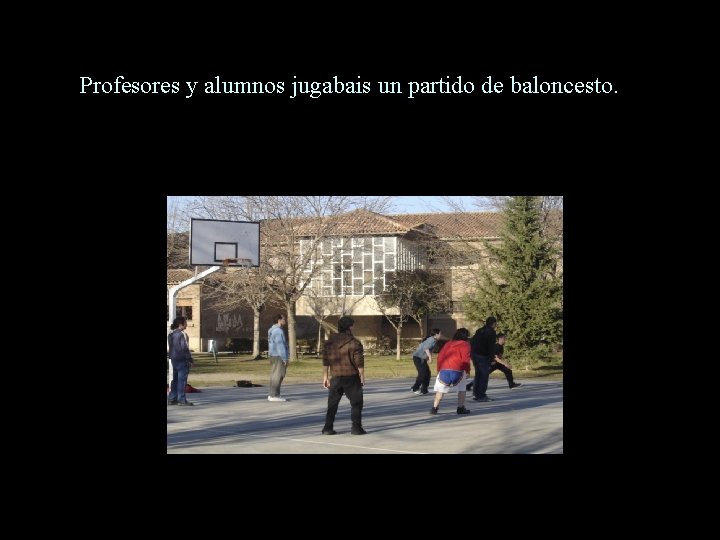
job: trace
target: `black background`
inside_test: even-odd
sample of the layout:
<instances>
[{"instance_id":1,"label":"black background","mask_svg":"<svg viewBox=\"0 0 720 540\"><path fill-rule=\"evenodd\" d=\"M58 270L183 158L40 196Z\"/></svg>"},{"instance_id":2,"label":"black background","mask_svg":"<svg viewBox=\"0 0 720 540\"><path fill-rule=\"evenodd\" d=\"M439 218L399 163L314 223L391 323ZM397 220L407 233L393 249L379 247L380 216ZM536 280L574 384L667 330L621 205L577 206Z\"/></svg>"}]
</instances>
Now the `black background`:
<instances>
[{"instance_id":1,"label":"black background","mask_svg":"<svg viewBox=\"0 0 720 540\"><path fill-rule=\"evenodd\" d=\"M165 370L163 331L165 325L163 248L166 195L342 193L416 195L564 194L565 200L565 339L566 453L574 453L584 439L572 420L582 411L584 423L597 429L606 424L595 400L606 390L594 370L602 359L596 333L616 316L615 291L622 284L608 269L624 257L626 238L621 186L637 172L632 162L637 126L631 101L638 91L626 71L626 51L622 43L581 39L581 35L547 29L524 40L487 38L413 41L410 45L375 41L375 47L330 47L326 42L283 44L271 49L243 42L207 44L190 48L149 43L131 50L84 50L67 82L74 99L71 120L76 135L73 156L79 173L95 187L95 204L84 206L73 224L81 235L87 227L101 227L107 240L92 250L94 275L87 279L99 296L111 289L113 302L99 304L92 335L101 335L117 325L123 340L109 349L102 370L104 399L134 436L123 440L140 454L165 454ZM537 75L541 81L611 81L616 94L510 94L510 74L523 81ZM379 95L375 81L423 81L458 76L475 83L474 94L406 95ZM128 81L180 81L180 94L80 94L80 76L88 76L97 81L113 81L120 74ZM292 78L315 80L372 81L372 94L345 94L289 99ZM203 94L203 83L217 76L230 81L286 81L284 95ZM506 84L503 94L484 95L479 87L488 75ZM200 81L192 99L185 99L185 80ZM125 364L133 377L114 386ZM102 447L114 447L111 433Z\"/></svg>"}]
</instances>

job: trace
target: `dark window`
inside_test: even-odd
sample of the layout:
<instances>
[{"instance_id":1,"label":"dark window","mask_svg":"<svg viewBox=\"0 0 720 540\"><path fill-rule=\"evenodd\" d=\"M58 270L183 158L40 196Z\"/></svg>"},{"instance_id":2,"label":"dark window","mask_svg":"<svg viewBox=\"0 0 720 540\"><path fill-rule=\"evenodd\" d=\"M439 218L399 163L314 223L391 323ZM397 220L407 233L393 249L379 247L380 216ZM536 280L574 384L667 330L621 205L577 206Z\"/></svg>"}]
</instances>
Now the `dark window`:
<instances>
[{"instance_id":1,"label":"dark window","mask_svg":"<svg viewBox=\"0 0 720 540\"><path fill-rule=\"evenodd\" d=\"M176 317L180 317L180 316L184 317L188 320L192 320L192 306L176 306Z\"/></svg>"}]
</instances>

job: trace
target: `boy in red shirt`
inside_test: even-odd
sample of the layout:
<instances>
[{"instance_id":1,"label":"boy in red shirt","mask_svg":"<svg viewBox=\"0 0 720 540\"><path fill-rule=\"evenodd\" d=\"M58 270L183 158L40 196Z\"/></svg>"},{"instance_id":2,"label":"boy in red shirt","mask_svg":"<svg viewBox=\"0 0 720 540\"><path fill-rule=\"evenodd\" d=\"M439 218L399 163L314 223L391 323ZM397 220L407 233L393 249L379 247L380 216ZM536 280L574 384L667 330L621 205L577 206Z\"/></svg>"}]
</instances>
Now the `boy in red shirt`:
<instances>
[{"instance_id":1,"label":"boy in red shirt","mask_svg":"<svg viewBox=\"0 0 720 540\"><path fill-rule=\"evenodd\" d=\"M466 375L470 373L471 360L469 339L470 335L466 328L460 328L455 333L451 341L445 344L437 356L437 366L438 372L434 388L436 394L430 414L435 415L438 411L440 402L444 394L457 391L458 399L457 414L467 414L471 413L464 406L466 392L464 383Z\"/></svg>"}]
</instances>

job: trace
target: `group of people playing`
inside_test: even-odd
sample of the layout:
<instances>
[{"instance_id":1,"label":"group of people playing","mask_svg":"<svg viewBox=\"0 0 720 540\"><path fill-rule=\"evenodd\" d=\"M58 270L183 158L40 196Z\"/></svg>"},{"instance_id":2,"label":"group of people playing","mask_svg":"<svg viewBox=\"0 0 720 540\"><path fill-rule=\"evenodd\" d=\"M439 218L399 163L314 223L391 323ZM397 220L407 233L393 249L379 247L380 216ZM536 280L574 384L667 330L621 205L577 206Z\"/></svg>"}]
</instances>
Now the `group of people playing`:
<instances>
[{"instance_id":1,"label":"group of people playing","mask_svg":"<svg viewBox=\"0 0 720 540\"><path fill-rule=\"evenodd\" d=\"M492 401L486 393L490 373L496 369L503 372L511 389L522 385L513 381L512 371L503 358L505 334L496 334L496 317L488 317L484 325L470 339L470 332L465 328L458 329L451 340L443 346L437 356L437 377L434 385L435 397L430 414L437 415L443 395L456 391L458 395L457 414L467 414L471 412L464 406L466 392L473 390L473 401L485 402ZM363 392L365 381L363 344L351 334L354 320L347 315L338 320L338 331L326 341L323 353L323 387L328 389L328 401L322 435L335 435L334 421L342 395L347 396L351 406L351 435L362 435L366 433L362 426ZM186 324L185 317L177 317L172 326L173 331L168 337L169 352L173 370L173 378L168 399L168 405L193 405L187 401L184 390L192 358L184 331ZM280 386L285 376L289 358L289 348L282 328L285 323L284 315L275 315L273 326L268 330L269 356L271 368L268 401L287 402L280 394ZM428 394L431 374L429 366L432 362L432 354L442 336L440 329L434 329L413 354L413 359L418 375L410 391L419 395ZM475 370L473 382L467 382L472 362Z\"/></svg>"},{"instance_id":2,"label":"group of people playing","mask_svg":"<svg viewBox=\"0 0 720 540\"><path fill-rule=\"evenodd\" d=\"M516 383L513 378L512 370L503 358L504 353L505 333L496 334L497 321L495 317L487 317L484 326L478 329L471 339L467 328L458 329L451 340L444 345L437 356L437 376L433 389L436 394L430 414L437 414L443 395L456 391L458 395L457 414L466 414L470 412L464 405L466 391L473 391L473 401L484 402L493 401L486 394L490 374L497 369L504 373L510 389L519 387L522 383ZM420 345L413 355L413 361L418 373L416 380L410 391L419 395L428 394L431 375L429 366L432 362L432 352L441 337L441 330L433 329L430 335ZM466 382L470 373L471 363L475 370L473 382Z\"/></svg>"}]
</instances>

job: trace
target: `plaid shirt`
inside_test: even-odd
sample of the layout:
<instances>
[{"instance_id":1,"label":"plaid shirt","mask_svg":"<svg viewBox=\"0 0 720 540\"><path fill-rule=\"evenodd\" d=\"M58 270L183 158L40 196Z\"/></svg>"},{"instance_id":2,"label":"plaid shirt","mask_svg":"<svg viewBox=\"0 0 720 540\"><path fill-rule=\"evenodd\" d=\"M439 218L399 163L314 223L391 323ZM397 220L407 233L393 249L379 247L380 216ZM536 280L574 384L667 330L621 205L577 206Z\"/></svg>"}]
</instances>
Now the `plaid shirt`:
<instances>
[{"instance_id":1,"label":"plaid shirt","mask_svg":"<svg viewBox=\"0 0 720 540\"><path fill-rule=\"evenodd\" d=\"M325 346L323 354L323 366L330 366L330 373L334 376L348 376L359 375L358 368L364 368L364 351L363 346L360 341L353 337L349 330L345 332L331 335L330 339L325 342Z\"/></svg>"}]
</instances>

